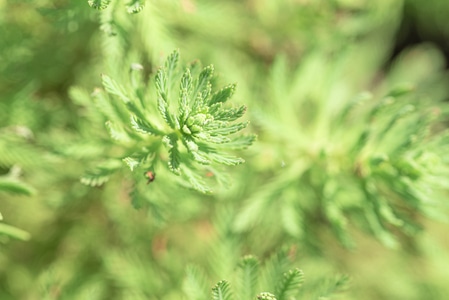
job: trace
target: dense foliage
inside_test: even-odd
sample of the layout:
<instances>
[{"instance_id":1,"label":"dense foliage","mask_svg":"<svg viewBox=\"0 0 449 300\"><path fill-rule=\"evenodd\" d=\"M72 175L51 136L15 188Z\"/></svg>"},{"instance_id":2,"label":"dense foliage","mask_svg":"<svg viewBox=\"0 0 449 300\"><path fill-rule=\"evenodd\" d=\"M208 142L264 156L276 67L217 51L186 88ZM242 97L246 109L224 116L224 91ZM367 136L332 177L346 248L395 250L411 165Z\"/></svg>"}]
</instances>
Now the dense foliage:
<instances>
[{"instance_id":1,"label":"dense foliage","mask_svg":"<svg viewBox=\"0 0 449 300\"><path fill-rule=\"evenodd\" d=\"M447 227L449 177L448 78L444 44L422 43L398 50L410 28L432 41L446 40L449 30L444 22L449 9L445 1L328 1L260 0L256 1L154 0L24 1L0 0L0 299L278 299L446 299L449 264Z\"/></svg>"}]
</instances>

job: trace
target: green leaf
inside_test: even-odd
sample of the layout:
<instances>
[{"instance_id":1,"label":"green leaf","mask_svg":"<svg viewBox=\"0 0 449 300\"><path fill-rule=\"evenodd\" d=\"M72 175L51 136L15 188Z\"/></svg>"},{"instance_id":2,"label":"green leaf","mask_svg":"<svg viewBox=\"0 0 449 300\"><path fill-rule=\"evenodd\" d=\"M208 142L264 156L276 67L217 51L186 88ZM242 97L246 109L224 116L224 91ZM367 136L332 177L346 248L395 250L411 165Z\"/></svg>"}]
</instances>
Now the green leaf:
<instances>
[{"instance_id":1,"label":"green leaf","mask_svg":"<svg viewBox=\"0 0 449 300\"><path fill-rule=\"evenodd\" d=\"M245 149L251 145L256 140L256 136L254 135L249 135L245 136L244 135L233 138L228 142L218 145L217 148L222 149L227 149L238 150Z\"/></svg>"},{"instance_id":2,"label":"green leaf","mask_svg":"<svg viewBox=\"0 0 449 300\"><path fill-rule=\"evenodd\" d=\"M241 261L239 265L239 269L237 279L237 284L239 288L239 295L241 299L252 299L256 295L256 291L258 280L259 263L258 259L253 256L249 255L244 257Z\"/></svg>"},{"instance_id":3,"label":"green leaf","mask_svg":"<svg viewBox=\"0 0 449 300\"><path fill-rule=\"evenodd\" d=\"M188 68L187 67L181 79L180 88L181 90L185 89L188 92L190 92L193 86L193 81L190 69Z\"/></svg>"},{"instance_id":4,"label":"green leaf","mask_svg":"<svg viewBox=\"0 0 449 300\"><path fill-rule=\"evenodd\" d=\"M29 240L31 236L30 235L29 233L25 231L20 229L13 226L8 225L3 223L0 223L0 234L6 235L11 237L14 238L25 241Z\"/></svg>"},{"instance_id":5,"label":"green leaf","mask_svg":"<svg viewBox=\"0 0 449 300\"><path fill-rule=\"evenodd\" d=\"M81 183L94 187L103 185L105 182L109 181L110 176L113 172L109 170L93 170L95 171L88 172L80 178Z\"/></svg>"},{"instance_id":6,"label":"green leaf","mask_svg":"<svg viewBox=\"0 0 449 300\"><path fill-rule=\"evenodd\" d=\"M346 290L348 287L350 279L349 276L345 275L340 275L327 280L323 281L317 289L318 291L316 299L329 299L333 296Z\"/></svg>"},{"instance_id":7,"label":"green leaf","mask_svg":"<svg viewBox=\"0 0 449 300\"><path fill-rule=\"evenodd\" d=\"M366 146L370 140L372 136L372 132L371 128L368 127L363 130L363 131L355 142L351 150L350 154L355 156L355 155L359 154L357 153Z\"/></svg>"},{"instance_id":8,"label":"green leaf","mask_svg":"<svg viewBox=\"0 0 449 300\"><path fill-rule=\"evenodd\" d=\"M98 89L93 93L94 103L98 110L102 112L106 119L113 121L113 122L124 123L129 119L129 113L124 108L121 101L114 101L108 95L108 94Z\"/></svg>"},{"instance_id":9,"label":"green leaf","mask_svg":"<svg viewBox=\"0 0 449 300\"><path fill-rule=\"evenodd\" d=\"M186 276L183 283L183 291L187 296L189 300L207 300L208 296L209 286L205 274L198 267L194 266L188 266L186 270Z\"/></svg>"},{"instance_id":10,"label":"green leaf","mask_svg":"<svg viewBox=\"0 0 449 300\"><path fill-rule=\"evenodd\" d=\"M152 151L145 148L140 152L136 152L134 153L130 156L123 158L123 161L127 164L131 171L133 171L133 170L141 165L154 162L153 161L155 156L153 151Z\"/></svg>"},{"instance_id":11,"label":"green leaf","mask_svg":"<svg viewBox=\"0 0 449 300\"><path fill-rule=\"evenodd\" d=\"M180 93L179 106L178 118L178 122L180 125L181 128L184 124L186 118L189 114L190 113L189 98L189 94L187 90L188 89L182 89Z\"/></svg>"},{"instance_id":12,"label":"green leaf","mask_svg":"<svg viewBox=\"0 0 449 300\"><path fill-rule=\"evenodd\" d=\"M102 82L105 89L108 93L118 96L124 103L127 103L131 101L127 94L127 93L124 87L115 81L115 80L104 74L102 74Z\"/></svg>"},{"instance_id":13,"label":"green leaf","mask_svg":"<svg viewBox=\"0 0 449 300\"><path fill-rule=\"evenodd\" d=\"M35 194L36 193L35 189L28 185L15 179L11 178L3 177L4 178L0 178L0 192L5 192L13 194L30 196Z\"/></svg>"},{"instance_id":14,"label":"green leaf","mask_svg":"<svg viewBox=\"0 0 449 300\"><path fill-rule=\"evenodd\" d=\"M200 151L199 150L199 146L194 140L189 137L183 136L182 141L188 150L188 151L192 156L195 161L201 164L210 164L210 160L204 152Z\"/></svg>"},{"instance_id":15,"label":"green leaf","mask_svg":"<svg viewBox=\"0 0 449 300\"><path fill-rule=\"evenodd\" d=\"M109 5L110 1L111 0L88 0L88 4L93 8L100 10L102 10L104 9Z\"/></svg>"},{"instance_id":16,"label":"green leaf","mask_svg":"<svg viewBox=\"0 0 449 300\"><path fill-rule=\"evenodd\" d=\"M231 84L214 93L211 97L208 104L211 106L217 103L223 103L230 99L234 93L236 88L236 84Z\"/></svg>"},{"instance_id":17,"label":"green leaf","mask_svg":"<svg viewBox=\"0 0 449 300\"><path fill-rule=\"evenodd\" d=\"M392 129L397 123L399 121L403 118L404 118L408 115L416 110L415 106L408 104L410 105L406 105L397 111L396 111L394 115L391 116L390 120L380 133L379 132L378 136L380 139L384 137L384 135Z\"/></svg>"},{"instance_id":18,"label":"green leaf","mask_svg":"<svg viewBox=\"0 0 449 300\"><path fill-rule=\"evenodd\" d=\"M155 79L155 82L156 90L158 94L159 95L166 100L167 95L168 91L167 82L167 78L166 73L163 68L160 68L157 72Z\"/></svg>"},{"instance_id":19,"label":"green leaf","mask_svg":"<svg viewBox=\"0 0 449 300\"><path fill-rule=\"evenodd\" d=\"M174 173L178 175L180 174L180 153L178 147L178 139L176 135L174 134L170 134L172 135L168 135L164 136L163 141L169 150L169 158L168 165L170 170Z\"/></svg>"},{"instance_id":20,"label":"green leaf","mask_svg":"<svg viewBox=\"0 0 449 300\"><path fill-rule=\"evenodd\" d=\"M147 206L148 205L148 201L147 200L139 191L139 190L135 185L134 187L129 194L129 196L131 199L131 203L134 209L140 209ZM157 209L154 210L157 211Z\"/></svg>"},{"instance_id":21,"label":"green leaf","mask_svg":"<svg viewBox=\"0 0 449 300\"><path fill-rule=\"evenodd\" d=\"M182 140L184 144L188 150L190 152L194 152L198 151L199 147L193 139L189 137L183 136Z\"/></svg>"},{"instance_id":22,"label":"green leaf","mask_svg":"<svg viewBox=\"0 0 449 300\"><path fill-rule=\"evenodd\" d=\"M234 121L243 116L246 111L246 106L243 105L237 108L229 108L217 110L217 112L213 114L215 120L222 121L230 121L228 122Z\"/></svg>"},{"instance_id":23,"label":"green leaf","mask_svg":"<svg viewBox=\"0 0 449 300\"><path fill-rule=\"evenodd\" d=\"M367 205L367 207L365 210L365 216L370 227L373 233L386 247L393 248L398 248L398 242L392 233L385 229L378 213L372 206Z\"/></svg>"},{"instance_id":24,"label":"green leaf","mask_svg":"<svg viewBox=\"0 0 449 300\"><path fill-rule=\"evenodd\" d=\"M200 132L202 131L192 134L192 136L193 138L200 143L201 142L206 143L223 144L227 143L231 141L231 139L225 136L221 135L211 135L205 132Z\"/></svg>"},{"instance_id":25,"label":"green leaf","mask_svg":"<svg viewBox=\"0 0 449 300\"><path fill-rule=\"evenodd\" d=\"M302 174L308 170L310 166L308 160L307 162L298 160L298 161L283 170L282 171L281 176L277 176L269 182L265 184L243 202L243 206L239 211L235 218L233 229L239 232L247 231L248 230L262 220L264 212L271 209L273 202L279 200L279 194L290 187L292 183L302 176ZM283 269L281 273L285 271Z\"/></svg>"},{"instance_id":26,"label":"green leaf","mask_svg":"<svg viewBox=\"0 0 449 300\"><path fill-rule=\"evenodd\" d=\"M280 275L286 271L290 264L287 255L287 251L284 249L279 252L274 253L264 265L261 271L261 281L259 285L263 290L275 292L280 290L279 280Z\"/></svg>"},{"instance_id":27,"label":"green leaf","mask_svg":"<svg viewBox=\"0 0 449 300\"><path fill-rule=\"evenodd\" d=\"M144 1L140 0L130 0L127 5L127 12L131 14L134 14L139 12L143 10L144 6Z\"/></svg>"},{"instance_id":28,"label":"green leaf","mask_svg":"<svg viewBox=\"0 0 449 300\"><path fill-rule=\"evenodd\" d=\"M197 93L202 93L207 90L210 83L210 79L212 78L214 72L214 68L212 65L208 65L210 66L205 67L199 75L197 80L195 90L194 88L193 96L195 97L199 94Z\"/></svg>"},{"instance_id":29,"label":"green leaf","mask_svg":"<svg viewBox=\"0 0 449 300\"><path fill-rule=\"evenodd\" d=\"M190 94L192 89L192 85L193 85L191 73L190 74L190 69L187 68L183 75L181 79L180 87L180 91L178 103L179 110L178 112L178 116L179 120L177 121L182 125L180 126L184 125L184 121L187 117L189 115L191 103Z\"/></svg>"},{"instance_id":30,"label":"green leaf","mask_svg":"<svg viewBox=\"0 0 449 300\"><path fill-rule=\"evenodd\" d=\"M131 122L132 128L133 128L138 132L153 135L162 135L163 133L159 130L157 129L148 122L141 119L135 116L132 116L131 118Z\"/></svg>"},{"instance_id":31,"label":"green leaf","mask_svg":"<svg viewBox=\"0 0 449 300\"><path fill-rule=\"evenodd\" d=\"M87 173L80 178L81 182L86 185L93 186L99 186L108 181L111 175L119 169L120 169L122 165L119 160L110 160L97 167L93 170Z\"/></svg>"},{"instance_id":32,"label":"green leaf","mask_svg":"<svg viewBox=\"0 0 449 300\"><path fill-rule=\"evenodd\" d=\"M129 167L131 171L133 171L141 164L141 160L131 157L125 157L123 160L128 166Z\"/></svg>"},{"instance_id":33,"label":"green leaf","mask_svg":"<svg viewBox=\"0 0 449 300\"><path fill-rule=\"evenodd\" d=\"M392 97L397 98L408 94L414 91L416 87L409 83L405 83L407 84L402 84L401 86L397 86L392 89L387 95L387 97Z\"/></svg>"},{"instance_id":34,"label":"green leaf","mask_svg":"<svg viewBox=\"0 0 449 300\"><path fill-rule=\"evenodd\" d=\"M284 274L284 277L281 283L276 290L276 295L279 300L288 300L294 297L298 292L298 290L301 286L304 280L304 275L302 270L298 269L293 269Z\"/></svg>"},{"instance_id":35,"label":"green leaf","mask_svg":"<svg viewBox=\"0 0 449 300\"><path fill-rule=\"evenodd\" d=\"M177 49L170 54L166 60L165 65L165 69L167 78L171 81L171 80L175 74L174 75L179 59L179 52Z\"/></svg>"},{"instance_id":36,"label":"green leaf","mask_svg":"<svg viewBox=\"0 0 449 300\"><path fill-rule=\"evenodd\" d=\"M198 104L199 102L199 107L202 107L206 105L207 104L207 100L209 96L211 93L212 89L212 85L209 83L207 83L206 87L201 91L198 93L197 100Z\"/></svg>"},{"instance_id":37,"label":"green leaf","mask_svg":"<svg viewBox=\"0 0 449 300\"><path fill-rule=\"evenodd\" d=\"M379 209L379 213L383 218L384 220L393 225L398 227L402 227L404 225L404 221L398 217L396 215L393 208L389 205L386 199L379 197L378 200Z\"/></svg>"},{"instance_id":38,"label":"green leaf","mask_svg":"<svg viewBox=\"0 0 449 300\"><path fill-rule=\"evenodd\" d=\"M202 177L199 175L193 170L186 166L182 166L181 169L184 178L189 182L191 187L196 190L202 193L206 194L210 194L212 191L209 187L204 181Z\"/></svg>"},{"instance_id":39,"label":"green leaf","mask_svg":"<svg viewBox=\"0 0 449 300\"><path fill-rule=\"evenodd\" d=\"M204 126L204 131L212 135L228 135L239 131L247 127L249 123L248 120L247 122L243 122L235 124L230 125L230 124L224 122L222 123L216 123L209 125Z\"/></svg>"},{"instance_id":40,"label":"green leaf","mask_svg":"<svg viewBox=\"0 0 449 300\"><path fill-rule=\"evenodd\" d=\"M192 151L190 152L193 157L195 161L201 164L207 165L211 163L211 159L210 159L208 154L202 151Z\"/></svg>"},{"instance_id":41,"label":"green leaf","mask_svg":"<svg viewBox=\"0 0 449 300\"><path fill-rule=\"evenodd\" d=\"M394 97L389 97L387 96L377 103L371 110L369 114L369 118L372 119L376 117L386 110L392 107L396 102Z\"/></svg>"},{"instance_id":42,"label":"green leaf","mask_svg":"<svg viewBox=\"0 0 449 300\"><path fill-rule=\"evenodd\" d=\"M333 231L335 232L340 241L345 247L350 248L354 247L354 243L352 239L347 230L347 219L344 214L342 209L332 199L328 199L330 200L326 200L326 204L324 212L329 222L332 226Z\"/></svg>"},{"instance_id":43,"label":"green leaf","mask_svg":"<svg viewBox=\"0 0 449 300\"><path fill-rule=\"evenodd\" d=\"M168 125L173 129L176 129L175 122L174 124L173 119L169 111L168 103L167 102L163 97L159 97L157 101L158 105L158 109L160 113L160 114Z\"/></svg>"},{"instance_id":44,"label":"green leaf","mask_svg":"<svg viewBox=\"0 0 449 300\"><path fill-rule=\"evenodd\" d=\"M132 141L132 140L129 135L123 127L117 124L110 121L107 121L105 124L109 134L113 139L122 142L127 143Z\"/></svg>"},{"instance_id":45,"label":"green leaf","mask_svg":"<svg viewBox=\"0 0 449 300\"><path fill-rule=\"evenodd\" d=\"M220 281L212 288L212 300L233 300L233 298L231 294L230 287L228 282L224 280Z\"/></svg>"},{"instance_id":46,"label":"green leaf","mask_svg":"<svg viewBox=\"0 0 449 300\"><path fill-rule=\"evenodd\" d=\"M235 231L240 232L247 231L252 227L258 222L260 221L260 216L266 211L270 204L272 199L271 195L264 193L259 192L254 194L253 196L247 199L243 202L243 206L235 218L235 222L233 226Z\"/></svg>"},{"instance_id":47,"label":"green leaf","mask_svg":"<svg viewBox=\"0 0 449 300\"><path fill-rule=\"evenodd\" d=\"M160 68L156 74L155 83L158 96L157 102L157 106L160 114L168 125L173 129L175 129L175 125L173 119L169 110L169 106L168 91L169 88L167 84L167 74L164 69ZM171 60L167 58L166 68L170 68L174 63L175 58L172 53Z\"/></svg>"},{"instance_id":48,"label":"green leaf","mask_svg":"<svg viewBox=\"0 0 449 300\"><path fill-rule=\"evenodd\" d=\"M198 153L199 153L210 161L210 160L217 163L230 166L237 165L241 164L245 162L245 160L241 158L229 155L223 153L213 152L206 152L198 151Z\"/></svg>"},{"instance_id":49,"label":"green leaf","mask_svg":"<svg viewBox=\"0 0 449 300\"><path fill-rule=\"evenodd\" d=\"M374 182L369 180L365 180L361 183L361 187L365 195L366 199L364 206L364 211L365 217L374 235L386 246L391 248L395 248L398 246L398 242L392 233L385 228L382 221L383 217L380 211L379 205L377 197L377 193L376 186Z\"/></svg>"}]
</instances>

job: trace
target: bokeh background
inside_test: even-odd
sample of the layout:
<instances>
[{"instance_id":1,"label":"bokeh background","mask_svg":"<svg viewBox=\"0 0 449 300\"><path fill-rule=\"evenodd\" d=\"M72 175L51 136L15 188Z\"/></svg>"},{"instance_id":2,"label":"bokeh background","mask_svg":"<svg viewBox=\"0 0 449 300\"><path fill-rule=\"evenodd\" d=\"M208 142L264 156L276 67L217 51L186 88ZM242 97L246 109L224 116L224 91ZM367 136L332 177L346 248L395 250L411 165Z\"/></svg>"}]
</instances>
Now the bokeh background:
<instances>
[{"instance_id":1,"label":"bokeh background","mask_svg":"<svg viewBox=\"0 0 449 300\"><path fill-rule=\"evenodd\" d=\"M310 131L321 98L332 99L326 103L330 111L357 94L369 91L375 96L385 94L392 86L403 81L415 83L418 91L431 101L447 101L449 94L448 76L449 36L449 2L444 0L328 0L269 0L221 1L187 0L146 1L143 10L137 14L127 14L125 1L115 0L102 12L89 7L87 1L47 0L32 1L0 0L0 175L16 174L23 185L14 193L0 192L0 209L4 223L28 232L31 238L25 234L0 235L0 299L182 299L186 264L196 264L208 271L211 286L232 273L232 268L242 255L252 253L263 259L278 248L287 246L296 253L292 265L303 269L310 283L324 276L344 273L352 277L349 289L339 297L343 299L447 299L449 271L449 236L444 214L437 220L417 215L421 228L411 235L400 236L394 245L380 241L355 225L349 227L356 246L348 250L334 235L326 222L312 215L303 221L304 230L285 222L274 205L268 211L242 209L247 199L252 199L267 182L282 185L282 170L285 165L294 165L298 158L314 150L320 142L320 133ZM93 117L84 100L101 85L100 74L105 73L118 80L129 75L131 62L143 65L145 80L150 81L156 69L173 49L179 49L184 63L200 58L204 65L214 64L220 83L238 82L233 102L248 105L249 132L258 134L257 144L241 155L248 161L244 165L229 169L230 187L220 189L210 197L177 186L168 179L147 186L155 196L144 209L136 210L130 203L131 177L125 169L102 186L93 188L82 184L79 179L103 154L108 138L102 117ZM308 182L298 182L298 188L289 183L276 201L286 198L311 203L315 198L300 188ZM298 98L309 99L295 106Z\"/></svg>"}]
</instances>

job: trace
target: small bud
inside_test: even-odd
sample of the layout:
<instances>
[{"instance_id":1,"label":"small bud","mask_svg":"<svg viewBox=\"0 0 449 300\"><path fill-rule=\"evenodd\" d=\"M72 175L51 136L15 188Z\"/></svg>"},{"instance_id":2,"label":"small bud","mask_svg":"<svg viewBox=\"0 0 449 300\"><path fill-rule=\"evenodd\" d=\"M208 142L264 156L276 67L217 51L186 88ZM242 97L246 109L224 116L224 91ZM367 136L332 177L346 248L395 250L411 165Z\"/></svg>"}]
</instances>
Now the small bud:
<instances>
[{"instance_id":1,"label":"small bud","mask_svg":"<svg viewBox=\"0 0 449 300\"><path fill-rule=\"evenodd\" d=\"M191 135L189 134L193 134L192 133L188 127L188 126L185 125L182 127L182 131L185 133Z\"/></svg>"}]
</instances>

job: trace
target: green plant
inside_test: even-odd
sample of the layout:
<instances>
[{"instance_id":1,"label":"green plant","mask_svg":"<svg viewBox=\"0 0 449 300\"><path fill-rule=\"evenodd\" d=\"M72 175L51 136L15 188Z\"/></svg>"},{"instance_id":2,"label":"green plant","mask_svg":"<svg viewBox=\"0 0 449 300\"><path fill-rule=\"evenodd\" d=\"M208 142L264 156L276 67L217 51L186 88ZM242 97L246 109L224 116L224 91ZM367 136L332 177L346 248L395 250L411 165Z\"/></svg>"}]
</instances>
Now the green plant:
<instances>
[{"instance_id":1,"label":"green plant","mask_svg":"<svg viewBox=\"0 0 449 300\"><path fill-rule=\"evenodd\" d=\"M27 154L33 153L30 149L27 149L27 143L23 140L29 137L30 132L27 128L21 127L5 128L0 132L0 152L1 156L0 161L0 167L5 168L9 172L0 176L0 195L10 194L18 196L23 195L28 196L32 196L36 193L35 189L21 179L22 169L17 165L13 165L20 162L25 164L32 162L27 158ZM31 237L29 233L16 227L4 223L0 223L0 235L6 236L22 240L27 240ZM3 216L0 211L0 221L3 221Z\"/></svg>"},{"instance_id":2,"label":"green plant","mask_svg":"<svg viewBox=\"0 0 449 300\"><path fill-rule=\"evenodd\" d=\"M193 266L187 267L186 276L183 287L188 299L195 300L207 299L218 300L247 299L282 300L293 299L332 299L347 288L348 280L348 276L340 276L333 278L319 279L309 285L304 283L304 273L298 268L288 270L290 263L287 251L282 251L270 257L262 266L257 258L251 255L248 255L240 259L232 277L232 282L225 280L219 281L212 289L212 297L210 294L206 278L205 272L197 267Z\"/></svg>"},{"instance_id":3,"label":"green plant","mask_svg":"<svg viewBox=\"0 0 449 300\"><path fill-rule=\"evenodd\" d=\"M104 88L113 97L109 98L105 93L98 90L95 94L96 104L108 120L106 123L109 133L119 146L124 148L121 152L125 153L123 157L110 159L105 163L83 177L82 182L94 186L103 184L112 173L120 168L120 160L124 161L132 171L137 171L141 181L145 178L139 174L150 176L148 183L156 181L153 185L157 185L157 176L167 170L178 183L205 193L210 193L211 189L206 182L210 177L226 185L226 179L214 164L233 166L243 163L243 159L227 154L226 151L246 149L255 140L255 135L231 136L246 127L248 122L232 123L245 114L246 106L227 107L226 103L234 93L235 85L231 84L215 92L212 91L213 67L209 66L201 70L196 62L181 73L177 70L179 55L177 50L168 57L164 67L159 69L155 77L156 96L151 95L155 90L140 86L136 79L132 78L131 82L134 86L125 87L106 75L102 76ZM130 72L139 72L142 67L137 65ZM140 198L137 194L134 199Z\"/></svg>"},{"instance_id":4,"label":"green plant","mask_svg":"<svg viewBox=\"0 0 449 300\"><path fill-rule=\"evenodd\" d=\"M335 78L346 70L341 68L341 64L353 50L349 50L333 62L329 62L325 53L311 55L301 67L290 73L287 68L285 59L279 58L273 67L270 79L272 83L270 95L283 98L283 107L269 106L260 110L256 115L256 123L272 144L288 145L287 151L281 150L282 164L273 180L247 199L245 208L237 216L234 227L239 231L247 231L262 223L270 224L266 228L273 228L273 218L291 236L301 239L315 239L313 232L316 228L307 227L315 219L323 220L324 227L329 227L346 246L355 246L349 235L350 227L358 226L363 230L368 230L386 245L391 247L398 246L396 238L404 235L413 236L420 228L416 213L444 220L445 200L448 185L445 180L449 171L447 163L448 131L442 125L447 118L448 106L437 97L428 99L425 75L416 70L412 78L407 78L401 68L406 62L401 62L386 75L386 83L377 84L380 91L363 92L349 100L351 87ZM423 48L416 50L408 66L423 64L431 58L431 49ZM275 122L271 117L275 110L282 122ZM433 87L435 92L445 87L437 84ZM309 202L300 200L305 196L314 200ZM280 215L269 214L274 208ZM443 76L437 73L435 77Z\"/></svg>"},{"instance_id":5,"label":"green plant","mask_svg":"<svg viewBox=\"0 0 449 300\"><path fill-rule=\"evenodd\" d=\"M321 299L325 297L351 299L446 299L449 262L445 240L447 225L432 220L446 219L448 161L447 114L447 66L440 51L431 45L417 45L396 55L397 31L403 19L403 1L270 1L189 0L171 1L0 1L0 139L0 210L7 222L25 230L0 225L0 299L218 299ZM350 274L353 284L345 293L347 276L326 277L338 273ZM428 11L444 11L436 3L426 3ZM379 265L386 265L379 278Z\"/></svg>"},{"instance_id":6,"label":"green plant","mask_svg":"<svg viewBox=\"0 0 449 300\"><path fill-rule=\"evenodd\" d=\"M25 195L30 196L34 194L35 190L30 186L19 179L20 172L20 168L16 167L12 167L9 173L0 177L0 194L7 193L18 195ZM0 223L0 235L7 236L21 240L29 240L30 234L27 232L18 228L4 223ZM0 211L0 221L3 221L3 217Z\"/></svg>"}]
</instances>

